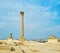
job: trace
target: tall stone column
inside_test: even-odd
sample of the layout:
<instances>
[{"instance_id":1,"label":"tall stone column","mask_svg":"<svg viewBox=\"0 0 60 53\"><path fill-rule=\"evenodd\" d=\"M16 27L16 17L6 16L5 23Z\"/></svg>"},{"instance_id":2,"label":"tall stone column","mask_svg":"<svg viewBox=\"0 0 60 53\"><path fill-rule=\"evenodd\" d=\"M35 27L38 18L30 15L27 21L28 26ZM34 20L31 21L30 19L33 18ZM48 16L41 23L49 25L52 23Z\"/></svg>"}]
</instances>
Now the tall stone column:
<instances>
[{"instance_id":1,"label":"tall stone column","mask_svg":"<svg viewBox=\"0 0 60 53\"><path fill-rule=\"evenodd\" d=\"M25 39L24 38L24 12L21 11L20 14L20 40L22 43Z\"/></svg>"}]
</instances>

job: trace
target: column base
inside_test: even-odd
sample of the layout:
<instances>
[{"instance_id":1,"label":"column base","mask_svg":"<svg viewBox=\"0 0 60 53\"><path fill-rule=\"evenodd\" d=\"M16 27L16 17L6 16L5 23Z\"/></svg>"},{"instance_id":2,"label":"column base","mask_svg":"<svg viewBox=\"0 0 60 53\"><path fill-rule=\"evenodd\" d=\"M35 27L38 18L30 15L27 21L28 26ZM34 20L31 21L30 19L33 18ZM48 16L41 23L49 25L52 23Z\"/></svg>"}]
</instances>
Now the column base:
<instances>
[{"instance_id":1,"label":"column base","mask_svg":"<svg viewBox=\"0 0 60 53\"><path fill-rule=\"evenodd\" d=\"M21 35L20 39L20 43L23 44L24 44L25 39L24 36L25 35Z\"/></svg>"}]
</instances>

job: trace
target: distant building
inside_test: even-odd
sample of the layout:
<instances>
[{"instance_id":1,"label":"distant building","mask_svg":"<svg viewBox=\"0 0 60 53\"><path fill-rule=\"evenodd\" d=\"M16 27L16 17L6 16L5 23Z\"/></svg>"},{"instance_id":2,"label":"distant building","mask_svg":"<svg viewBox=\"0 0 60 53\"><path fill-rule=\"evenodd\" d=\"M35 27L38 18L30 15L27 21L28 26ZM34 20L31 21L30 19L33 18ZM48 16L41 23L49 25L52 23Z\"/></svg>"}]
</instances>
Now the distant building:
<instances>
[{"instance_id":1,"label":"distant building","mask_svg":"<svg viewBox=\"0 0 60 53\"><path fill-rule=\"evenodd\" d=\"M54 43L58 42L58 39L53 35L52 35L48 38L48 42L50 42Z\"/></svg>"}]
</instances>

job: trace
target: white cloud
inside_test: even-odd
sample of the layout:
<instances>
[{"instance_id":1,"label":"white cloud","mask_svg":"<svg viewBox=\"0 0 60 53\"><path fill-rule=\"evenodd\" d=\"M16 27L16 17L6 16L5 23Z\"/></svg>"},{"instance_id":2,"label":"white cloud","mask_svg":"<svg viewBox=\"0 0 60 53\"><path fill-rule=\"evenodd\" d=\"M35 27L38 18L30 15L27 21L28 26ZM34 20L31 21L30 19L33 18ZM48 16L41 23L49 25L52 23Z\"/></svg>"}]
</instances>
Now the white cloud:
<instances>
[{"instance_id":1,"label":"white cloud","mask_svg":"<svg viewBox=\"0 0 60 53\"><path fill-rule=\"evenodd\" d=\"M60 2L56 2L59 4L60 4Z\"/></svg>"},{"instance_id":2,"label":"white cloud","mask_svg":"<svg viewBox=\"0 0 60 53\"><path fill-rule=\"evenodd\" d=\"M47 32L48 35L48 33L55 34L59 34L60 32L60 25L56 25L58 26L52 26L44 29L43 32L43 33ZM41 32L41 31L40 30L40 32Z\"/></svg>"},{"instance_id":3,"label":"white cloud","mask_svg":"<svg viewBox=\"0 0 60 53\"><path fill-rule=\"evenodd\" d=\"M42 25L45 25L46 22L47 24L53 24L53 23L51 23L51 21L52 19L56 19L56 16L57 16L57 12L51 12L49 11L50 7L46 7L46 6L37 6L37 5L34 5L30 3L27 3L22 1L18 2L16 6L14 5L15 3L14 4L13 3L10 5L11 6L13 7L14 6L15 8L18 8L19 7L21 11L22 8L25 11L25 21L27 17L27 20L28 20L28 24L30 24L31 25L33 22L38 23ZM17 15L15 16L14 13L11 13L11 15L8 15L9 18L6 18L8 20L9 19L10 21L15 22L15 23L19 21L19 18L17 18ZM36 22L35 22L35 19L36 19ZM36 25L34 24L35 27ZM46 21L48 21L48 23ZM30 24L30 22L32 23ZM33 26L32 28L34 28ZM41 20L39 21L39 20ZM22 2L22 3L21 2ZM8 6L7 6L8 7ZM19 9L18 10L19 10ZM32 22L31 22L32 21ZM39 23L40 22L40 23ZM38 25L38 24L37 25Z\"/></svg>"},{"instance_id":4,"label":"white cloud","mask_svg":"<svg viewBox=\"0 0 60 53\"><path fill-rule=\"evenodd\" d=\"M4 28L6 23L5 22L1 22L0 20L0 28Z\"/></svg>"},{"instance_id":5,"label":"white cloud","mask_svg":"<svg viewBox=\"0 0 60 53\"><path fill-rule=\"evenodd\" d=\"M36 23L26 23L25 25L25 29L32 31L30 30L36 30L34 29L38 26L37 25Z\"/></svg>"},{"instance_id":6,"label":"white cloud","mask_svg":"<svg viewBox=\"0 0 60 53\"><path fill-rule=\"evenodd\" d=\"M36 33L44 33L45 34L46 31L47 33L53 33L53 32L55 33L56 32L59 30L60 26L54 26L54 23L52 22L54 19L59 19L57 17L58 12L55 11L54 13L53 11L50 10L52 6L51 5L54 4L54 1L51 0L50 3L48 4L48 6L37 5L37 2L34 2L34 1L37 1L37 0L32 1L32 5L31 2L29 3L29 2L27 2L25 0L22 0L21 1L19 0L19 2L17 1L17 2L9 2L9 1L5 1L1 3L0 4L2 4L2 5L0 5L0 8L2 8L2 9L12 9L11 12L8 10L9 13L6 13L6 15L2 16L4 21L5 20L5 21L0 22L0 24L1 26L0 26L1 29L1 27L4 28L8 26L9 28L14 28L17 29L19 27L19 23L20 23L20 14L19 14L20 10L24 11L25 14L24 14L24 19L25 19L25 30L29 31L30 30L30 31L35 31ZM6 12L6 11L3 11L3 14L4 14L4 12ZM53 29L52 31L51 29ZM34 4L34 3L36 3ZM3 4L5 4L3 5ZM12 11L14 11L12 12ZM5 21L7 21L5 22ZM33 33L35 33L33 32ZM34 2L34 3L33 2ZM57 25L57 24L56 24ZM9 26L8 25L9 25ZM58 29L57 29L58 28ZM28 35L28 34L27 35Z\"/></svg>"}]
</instances>

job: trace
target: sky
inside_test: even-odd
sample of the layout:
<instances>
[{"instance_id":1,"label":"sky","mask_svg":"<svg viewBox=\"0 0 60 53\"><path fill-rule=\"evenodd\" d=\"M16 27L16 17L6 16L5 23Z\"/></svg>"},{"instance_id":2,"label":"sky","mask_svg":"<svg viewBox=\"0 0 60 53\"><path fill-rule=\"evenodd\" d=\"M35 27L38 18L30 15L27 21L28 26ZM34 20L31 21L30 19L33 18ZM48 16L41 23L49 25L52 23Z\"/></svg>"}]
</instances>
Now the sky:
<instances>
[{"instance_id":1,"label":"sky","mask_svg":"<svg viewBox=\"0 0 60 53\"><path fill-rule=\"evenodd\" d=\"M9 34L12 33L13 39L20 39L20 11L24 11L24 33L25 39L42 39L50 37L51 35L55 35L56 37L60 37L60 0L0 0L0 39L8 39Z\"/></svg>"}]
</instances>

